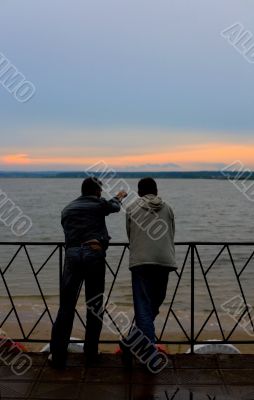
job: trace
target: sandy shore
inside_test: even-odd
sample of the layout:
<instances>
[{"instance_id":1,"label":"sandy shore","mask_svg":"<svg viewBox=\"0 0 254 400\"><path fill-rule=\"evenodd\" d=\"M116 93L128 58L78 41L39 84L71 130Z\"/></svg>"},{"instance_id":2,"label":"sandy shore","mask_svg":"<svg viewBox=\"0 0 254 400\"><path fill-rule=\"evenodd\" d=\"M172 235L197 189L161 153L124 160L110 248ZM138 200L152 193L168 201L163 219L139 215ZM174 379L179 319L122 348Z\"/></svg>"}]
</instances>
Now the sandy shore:
<instances>
[{"instance_id":1,"label":"sandy shore","mask_svg":"<svg viewBox=\"0 0 254 400\"><path fill-rule=\"evenodd\" d=\"M43 317L33 331L31 335L29 335L34 326L45 310L45 304L39 299L23 299L19 298L15 300L16 312L22 324L24 334L34 340L42 339L49 343L51 333L52 323L47 313ZM161 340L170 341L182 341L187 340L172 314L170 316ZM23 336L22 332L17 321L16 315L13 311L9 316L2 328L10 338L20 340ZM218 323L213 315L208 322L198 340L211 340L213 339L222 340ZM112 331L113 326L106 323L109 320L104 318L104 324L101 336L101 340L119 340L120 336L116 330ZM112 312L112 317L119 323L119 312L131 323L133 319L133 308L120 305ZM178 319L189 336L190 336L190 314L189 310L183 311L175 309ZM235 325L235 321L229 316L225 314L220 314L223 330L226 337L229 334ZM253 340L254 336L240 327L238 327L230 340ZM156 320L157 335L160 335L163 326L167 315L168 308L163 306L159 315ZM85 329L82 324L76 316L72 336L84 340ZM9 301L2 298L0 301L0 322L4 320L11 308ZM209 310L207 316L204 312L195 314L195 331L197 335L209 314ZM58 309L58 305L55 299L47 298L47 304L53 321L55 320ZM167 351L170 353L184 353L189 349L190 345L182 345L167 345ZM254 344L235 345L241 353L254 354ZM29 343L25 345L28 350L33 351L40 351L44 345L43 343ZM80 299L77 306L77 310L82 318L85 318L86 310L84 303L84 299ZM117 345L100 345L103 352L110 352L115 351Z\"/></svg>"},{"instance_id":2,"label":"sandy shore","mask_svg":"<svg viewBox=\"0 0 254 400\"><path fill-rule=\"evenodd\" d=\"M167 344L169 345L164 345L166 350L169 354L184 353L188 351L190 347L189 345L179 344ZM46 325L41 329L35 332L35 336L34 334L32 338L36 338L36 336L46 338L50 341L51 327L52 326ZM254 345L249 344L245 344L241 345L236 344L235 347L243 354L254 354ZM177 341L186 340L185 336L180 334L176 332L174 334L173 331L170 335L168 334L164 336L163 340L173 341ZM45 344L41 343L25 343L25 348L29 351L41 351ZM115 352L118 348L118 344L100 344L100 351L105 352ZM218 332L207 332L202 335L201 340L206 340L219 339ZM8 331L4 331L9 338L15 338L17 330L16 326L9 326ZM84 337L84 329L74 329L72 336L76 338L83 339ZM118 336L102 333L101 340L118 340ZM234 340L248 340L245 335L238 334L234 338Z\"/></svg>"},{"instance_id":3,"label":"sandy shore","mask_svg":"<svg viewBox=\"0 0 254 400\"><path fill-rule=\"evenodd\" d=\"M17 313L20 319L26 336L28 336L34 325L38 320L45 309L45 304L28 304L27 301L16 305ZM52 324L48 315L46 313L29 337L34 340L42 339L49 343ZM187 340L173 316L170 315L162 340L169 341L174 341ZM14 313L12 312L2 328L8 337L15 339L21 339L23 336ZM213 318L208 323L198 340L214 340L212 339L222 340L217 321ZM107 324L107 318L102 331L101 340L118 340L120 337L119 333L114 329L112 334L113 325ZM184 312L177 311L177 316L189 336L190 334L190 315L188 311ZM253 336L249 334L240 327L238 327L231 338L231 340L245 340L243 341L253 340ZM83 326L76 316L72 336L83 340L85 331ZM179 344L180 345L166 345L166 348L169 353L185 353L191 346ZM115 318L119 311L131 322L133 318L133 310L128 307L121 306L111 315ZM160 335L166 316L167 310L163 307L162 311L157 318L156 323L157 335ZM223 328L225 336L229 334L234 326L235 322L227 316L223 316ZM241 353L250 354L254 354L254 345L248 344L242 345L234 345L239 349ZM25 345L28 351L40 351L45 344L41 343L26 343ZM198 333L206 318L206 315L196 315L195 333ZM109 345L101 344L101 351L106 352L114 352L118 345ZM1 302L1 317L1 322L10 309L8 304ZM54 304L49 304L49 310L54 321L58 310L58 305ZM84 305L78 304L77 309L82 319L85 315L86 310Z\"/></svg>"}]
</instances>

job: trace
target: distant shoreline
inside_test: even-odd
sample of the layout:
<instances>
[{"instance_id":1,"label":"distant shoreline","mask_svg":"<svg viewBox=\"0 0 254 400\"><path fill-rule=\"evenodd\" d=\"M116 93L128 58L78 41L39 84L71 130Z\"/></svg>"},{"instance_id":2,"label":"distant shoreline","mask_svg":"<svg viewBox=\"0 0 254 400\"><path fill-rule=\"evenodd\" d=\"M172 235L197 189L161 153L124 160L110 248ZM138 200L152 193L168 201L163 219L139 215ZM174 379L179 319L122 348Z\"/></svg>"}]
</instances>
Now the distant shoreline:
<instances>
[{"instance_id":1,"label":"distant shoreline","mask_svg":"<svg viewBox=\"0 0 254 400\"><path fill-rule=\"evenodd\" d=\"M135 172L123 171L117 171L114 176L112 174L108 173L104 175L95 172L93 176L99 176L105 179L113 178L120 179L139 179L146 176L150 176L159 179L193 179L226 180L230 179L235 180L254 180L254 172L250 173L248 172L226 171L223 173L220 171L187 171L183 172L177 171L139 171ZM87 172L77 171L33 171L29 172L21 171L0 171L0 178L32 178L63 179L69 178L72 179L76 178L81 179L88 176Z\"/></svg>"}]
</instances>

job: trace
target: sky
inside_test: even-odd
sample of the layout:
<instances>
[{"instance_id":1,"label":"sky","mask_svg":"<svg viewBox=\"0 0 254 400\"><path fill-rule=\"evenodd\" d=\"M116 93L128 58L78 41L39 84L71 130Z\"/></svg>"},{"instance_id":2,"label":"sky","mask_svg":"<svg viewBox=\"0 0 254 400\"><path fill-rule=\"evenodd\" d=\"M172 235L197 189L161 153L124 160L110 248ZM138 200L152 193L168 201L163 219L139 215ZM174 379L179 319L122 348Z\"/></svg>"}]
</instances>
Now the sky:
<instances>
[{"instance_id":1,"label":"sky","mask_svg":"<svg viewBox=\"0 0 254 400\"><path fill-rule=\"evenodd\" d=\"M247 168L254 169L254 63L248 62L243 50L238 50L220 33L234 24L241 24L243 32L249 31L249 46L254 45L254 0L55 0L10 0L1 2L0 21L0 133L1 137L0 156L0 170L83 170L100 161L119 170L217 170L238 160ZM34 94L28 102L17 101L15 93L8 90L1 74L1 63L4 59L36 89Z\"/></svg>"}]
</instances>

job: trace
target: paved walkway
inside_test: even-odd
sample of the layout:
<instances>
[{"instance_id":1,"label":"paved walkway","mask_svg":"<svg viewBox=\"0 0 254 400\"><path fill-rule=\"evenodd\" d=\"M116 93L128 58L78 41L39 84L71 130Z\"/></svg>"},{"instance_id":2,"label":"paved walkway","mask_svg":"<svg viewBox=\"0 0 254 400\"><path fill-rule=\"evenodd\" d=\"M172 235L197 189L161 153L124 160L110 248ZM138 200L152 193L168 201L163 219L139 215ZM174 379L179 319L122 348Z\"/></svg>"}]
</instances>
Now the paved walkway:
<instances>
[{"instance_id":1,"label":"paved walkway","mask_svg":"<svg viewBox=\"0 0 254 400\"><path fill-rule=\"evenodd\" d=\"M69 354L68 366L65 372L58 372L51 369L47 363L47 354L30 354L32 361L32 367L23 375L18 376L13 373L11 366L6 365L0 360L0 382L1 400L8 399L45 399L54 399L119 400L150 400L154 399L173 400L212 400L235 399L254 400L254 355L212 355L206 356L176 355L171 357L172 365L165 369L158 375L152 375L141 367L135 366L132 371L127 371L123 368L119 356L106 354L102 356L101 361L92 367L85 369L81 354Z\"/></svg>"}]
</instances>

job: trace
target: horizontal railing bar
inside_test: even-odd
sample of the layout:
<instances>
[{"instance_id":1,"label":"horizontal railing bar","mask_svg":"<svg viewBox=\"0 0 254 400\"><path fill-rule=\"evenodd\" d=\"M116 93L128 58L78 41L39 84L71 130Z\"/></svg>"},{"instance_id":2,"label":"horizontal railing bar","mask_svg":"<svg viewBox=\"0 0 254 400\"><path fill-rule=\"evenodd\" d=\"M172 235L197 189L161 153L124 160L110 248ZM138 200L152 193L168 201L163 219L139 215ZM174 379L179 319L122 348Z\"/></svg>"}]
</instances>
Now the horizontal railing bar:
<instances>
[{"instance_id":1,"label":"horizontal railing bar","mask_svg":"<svg viewBox=\"0 0 254 400\"><path fill-rule=\"evenodd\" d=\"M20 245L24 246L27 245L47 245L62 246L66 244L63 242L52 242L54 241L49 242L43 241L44 242L25 241L23 242L0 242L0 245Z\"/></svg>"},{"instance_id":2,"label":"horizontal railing bar","mask_svg":"<svg viewBox=\"0 0 254 400\"><path fill-rule=\"evenodd\" d=\"M175 242L175 245L203 245L207 245L211 246L216 245L245 246L247 245L254 246L254 242L236 242L218 241L220 242L215 241L211 242L201 241L194 242L196 241L189 241L191 242L185 241L187 242ZM30 245L47 245L64 246L66 242L57 242L51 241L53 242L0 242L0 245ZM130 244L127 242L112 242L108 244L110 245L108 246L127 246Z\"/></svg>"},{"instance_id":3,"label":"horizontal railing bar","mask_svg":"<svg viewBox=\"0 0 254 400\"><path fill-rule=\"evenodd\" d=\"M237 344L239 345L254 344L254 340L247 341L235 340L227 341L213 340L211 341L207 340L202 341L200 340L194 342L194 345L198 345L217 344ZM17 339L13 338L15 339L10 339L14 342L25 343L44 343L46 344L50 342L50 339L29 339L29 341L25 339ZM185 345L190 346L190 341L184 340L186 341L177 340L179 341L172 341L160 340L155 343L159 344L163 344L168 345L168 344L175 345ZM100 340L99 344L119 344L119 340ZM70 340L69 343L84 343L84 341L80 340Z\"/></svg>"}]
</instances>

